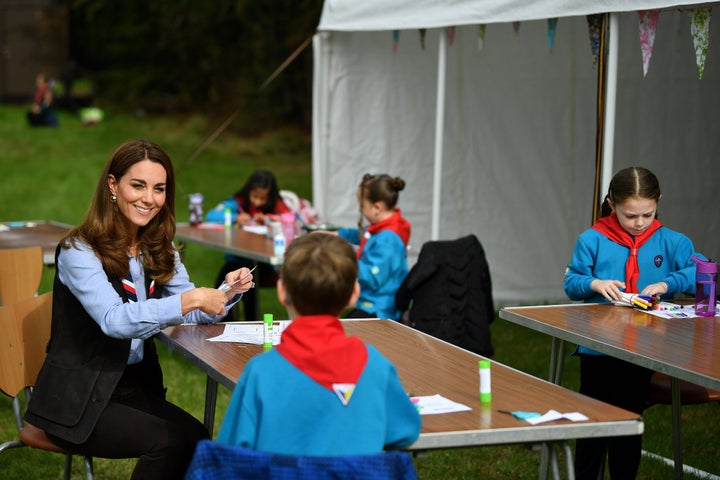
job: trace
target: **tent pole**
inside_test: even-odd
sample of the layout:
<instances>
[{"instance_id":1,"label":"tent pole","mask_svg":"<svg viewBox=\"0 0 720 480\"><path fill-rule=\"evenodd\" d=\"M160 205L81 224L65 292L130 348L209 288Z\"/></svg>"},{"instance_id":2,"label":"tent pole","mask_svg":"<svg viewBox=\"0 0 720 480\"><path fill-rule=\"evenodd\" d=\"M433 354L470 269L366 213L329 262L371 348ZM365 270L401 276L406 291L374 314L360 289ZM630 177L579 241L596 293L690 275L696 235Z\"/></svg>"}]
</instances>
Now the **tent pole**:
<instances>
[{"instance_id":1,"label":"tent pole","mask_svg":"<svg viewBox=\"0 0 720 480\"><path fill-rule=\"evenodd\" d=\"M598 57L597 90L596 88L596 143L594 189L592 202L592 220L591 225L595 223L599 217L600 207L601 203L600 199L602 194L600 190L602 159L603 131L604 105L605 94L606 44L606 34L607 14L603 14L600 32L600 41Z\"/></svg>"},{"instance_id":2,"label":"tent pole","mask_svg":"<svg viewBox=\"0 0 720 480\"><path fill-rule=\"evenodd\" d=\"M609 29L607 65L607 78L606 82L604 128L602 155L602 169L601 194L604 195L608 192L609 185L613 174L616 107L618 66L619 36L619 15L617 12L609 13ZM599 199L598 206L603 202Z\"/></svg>"},{"instance_id":3,"label":"tent pole","mask_svg":"<svg viewBox=\"0 0 720 480\"><path fill-rule=\"evenodd\" d=\"M439 36L438 61L437 95L436 108L436 119L433 180L432 214L431 229L431 240L439 240L440 203L442 180L443 148L444 126L446 70L447 43L446 38L446 31L441 28Z\"/></svg>"}]
</instances>

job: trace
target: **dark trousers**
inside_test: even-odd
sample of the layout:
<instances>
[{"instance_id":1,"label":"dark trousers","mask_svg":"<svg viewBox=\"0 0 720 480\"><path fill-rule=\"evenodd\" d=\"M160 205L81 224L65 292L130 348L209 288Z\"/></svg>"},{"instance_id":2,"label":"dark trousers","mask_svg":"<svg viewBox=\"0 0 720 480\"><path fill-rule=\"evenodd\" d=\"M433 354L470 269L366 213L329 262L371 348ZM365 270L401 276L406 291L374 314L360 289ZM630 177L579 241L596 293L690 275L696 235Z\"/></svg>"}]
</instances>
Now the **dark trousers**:
<instances>
[{"instance_id":1,"label":"dark trousers","mask_svg":"<svg viewBox=\"0 0 720 480\"><path fill-rule=\"evenodd\" d=\"M274 286L277 279L277 272L272 265L265 263L257 263L257 269L253 272L253 276L256 286L243 293L242 300L245 321L255 321L260 320L258 309L258 295L257 288ZM219 286L224 280L227 273L243 267L250 268L255 267L255 262L251 260L238 257L234 257L232 261L228 260L221 268L216 279L216 285ZM233 307L222 321L238 321L238 316Z\"/></svg>"},{"instance_id":2,"label":"dark trousers","mask_svg":"<svg viewBox=\"0 0 720 480\"><path fill-rule=\"evenodd\" d=\"M201 440L210 438L209 433L202 423L180 408L144 388L125 384L117 388L87 441L79 445L70 443L54 436L49 435L56 444L72 452L102 458L139 458L131 478L135 480L182 480L190 462L197 443Z\"/></svg>"},{"instance_id":3,"label":"dark trousers","mask_svg":"<svg viewBox=\"0 0 720 480\"><path fill-rule=\"evenodd\" d=\"M650 383L653 371L622 360L607 356L582 354L580 358L580 393L641 415L647 404ZM596 480L602 477L606 454L610 476L613 480L632 479L636 478L640 463L642 444L642 435L576 440L575 475L577 480Z\"/></svg>"}]
</instances>

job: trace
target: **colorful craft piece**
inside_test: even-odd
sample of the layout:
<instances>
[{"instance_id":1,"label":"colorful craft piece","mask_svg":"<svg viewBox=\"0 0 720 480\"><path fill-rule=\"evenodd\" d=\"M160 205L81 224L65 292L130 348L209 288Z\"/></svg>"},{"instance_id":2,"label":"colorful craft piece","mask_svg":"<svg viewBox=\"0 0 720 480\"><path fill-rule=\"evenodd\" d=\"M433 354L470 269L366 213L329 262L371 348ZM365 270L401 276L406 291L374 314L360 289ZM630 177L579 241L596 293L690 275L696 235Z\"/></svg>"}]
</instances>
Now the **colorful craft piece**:
<instances>
[{"instance_id":1,"label":"colorful craft piece","mask_svg":"<svg viewBox=\"0 0 720 480\"><path fill-rule=\"evenodd\" d=\"M643 75L646 76L648 71L654 43L659 15L659 10L648 10L644 11L638 11L639 19L639 29L640 43L643 65Z\"/></svg>"},{"instance_id":2,"label":"colorful craft piece","mask_svg":"<svg viewBox=\"0 0 720 480\"><path fill-rule=\"evenodd\" d=\"M709 31L710 25L711 7L694 10L690 12L691 20L691 34L695 51L697 70L698 68L699 79L702 79L704 72L704 66L709 44Z\"/></svg>"},{"instance_id":3,"label":"colorful craft piece","mask_svg":"<svg viewBox=\"0 0 720 480\"><path fill-rule=\"evenodd\" d=\"M555 37L557 22L557 18L547 18L548 32L548 39L547 37L549 51L552 52Z\"/></svg>"},{"instance_id":4,"label":"colorful craft piece","mask_svg":"<svg viewBox=\"0 0 720 480\"><path fill-rule=\"evenodd\" d=\"M589 32L589 36L591 47L593 63L593 67L596 65L599 57L601 31L603 20L603 14L593 14L587 16L587 20Z\"/></svg>"},{"instance_id":5,"label":"colorful craft piece","mask_svg":"<svg viewBox=\"0 0 720 480\"><path fill-rule=\"evenodd\" d=\"M393 52L396 53L398 48L399 41L399 37L400 33L399 30L393 30L392 34L393 42Z\"/></svg>"}]
</instances>

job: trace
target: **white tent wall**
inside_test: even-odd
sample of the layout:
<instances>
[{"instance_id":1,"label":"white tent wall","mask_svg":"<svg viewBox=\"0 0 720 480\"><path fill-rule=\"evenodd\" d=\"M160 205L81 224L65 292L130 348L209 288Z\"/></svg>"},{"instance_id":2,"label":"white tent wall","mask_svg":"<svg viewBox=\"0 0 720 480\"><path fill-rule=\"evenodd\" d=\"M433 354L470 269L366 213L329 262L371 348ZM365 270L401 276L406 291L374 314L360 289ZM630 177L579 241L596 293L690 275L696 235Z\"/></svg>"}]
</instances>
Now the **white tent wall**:
<instances>
[{"instance_id":1,"label":"white tent wall","mask_svg":"<svg viewBox=\"0 0 720 480\"><path fill-rule=\"evenodd\" d=\"M522 22L517 35L509 23L487 25L483 50L477 51L478 26L458 27L447 55L440 239L452 239L470 233L476 234L485 248L491 270L494 300L499 304L566 301L562 288L563 273L578 234L591 225L594 176L597 66L593 66L585 17L560 18L552 53L548 50L546 20ZM446 29L428 29L422 50L417 30L401 30L397 53L392 50L392 32L319 32L315 39L313 154L314 201L327 221L343 225L356 225L359 216L355 192L363 173L387 173L405 178L407 187L400 195L400 206L414 228L410 242L415 253L431 238L431 208L439 35ZM636 13L620 14L620 47L614 168L643 164L658 173L664 193L659 215L665 224L694 238L697 250L715 258L718 254L718 194L720 137L720 70L712 58L717 21L712 20L711 43L703 81L697 78L688 16L671 9L661 13L650 71L643 79Z\"/></svg>"}]
</instances>

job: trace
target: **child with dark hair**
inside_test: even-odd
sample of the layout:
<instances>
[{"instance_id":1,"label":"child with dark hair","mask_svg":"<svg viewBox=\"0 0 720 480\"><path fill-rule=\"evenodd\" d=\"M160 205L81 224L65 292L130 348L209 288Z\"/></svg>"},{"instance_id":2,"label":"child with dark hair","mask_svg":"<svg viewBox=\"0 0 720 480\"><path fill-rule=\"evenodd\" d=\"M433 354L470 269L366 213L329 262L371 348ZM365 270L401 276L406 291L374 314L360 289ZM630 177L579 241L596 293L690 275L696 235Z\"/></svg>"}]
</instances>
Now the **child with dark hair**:
<instances>
[{"instance_id":1,"label":"child with dark hair","mask_svg":"<svg viewBox=\"0 0 720 480\"><path fill-rule=\"evenodd\" d=\"M328 235L306 235L293 241L287 249L277 286L278 300L287 307L292 322L282 333L281 343L274 349L251 359L244 369L231 398L217 440L222 443L273 453L325 456L381 453L385 448L407 446L418 438L421 426L420 415L404 390L394 367L379 351L355 337L346 336L338 315L356 300L359 293L357 261L352 246L336 237Z\"/></svg>"},{"instance_id":2,"label":"child with dark hair","mask_svg":"<svg viewBox=\"0 0 720 480\"><path fill-rule=\"evenodd\" d=\"M225 210L230 209L232 223L242 226L251 222L260 225L265 224L267 216L271 214L280 214L290 212L290 208L282 201L276 179L272 172L260 169L253 172L242 187L234 194L226 199L207 214L206 221L213 223L225 223ZM254 261L229 254L225 254L225 262L218 274L217 280L221 283L227 273L242 267L251 268L255 265ZM244 295L242 300L244 309L245 320L259 320L257 302L257 291L254 289ZM265 263L259 263L256 275L262 283L267 284L267 279L273 279L277 276L273 266ZM237 320L234 309L229 311L225 321L233 321Z\"/></svg>"}]
</instances>

